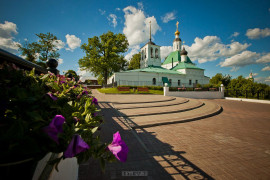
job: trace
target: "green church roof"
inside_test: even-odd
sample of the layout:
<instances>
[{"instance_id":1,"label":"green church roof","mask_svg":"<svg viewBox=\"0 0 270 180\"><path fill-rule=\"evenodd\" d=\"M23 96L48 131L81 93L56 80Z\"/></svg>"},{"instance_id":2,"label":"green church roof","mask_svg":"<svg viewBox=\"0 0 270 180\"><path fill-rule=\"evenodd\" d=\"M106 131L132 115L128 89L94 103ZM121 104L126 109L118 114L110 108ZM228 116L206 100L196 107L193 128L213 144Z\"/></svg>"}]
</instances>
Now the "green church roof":
<instances>
[{"instance_id":1,"label":"green church roof","mask_svg":"<svg viewBox=\"0 0 270 180\"><path fill-rule=\"evenodd\" d=\"M180 64L178 64L170 70L177 71L179 69L196 69L205 70L197 67L196 66L196 65L192 63L180 62L178 63Z\"/></svg>"},{"instance_id":2,"label":"green church roof","mask_svg":"<svg viewBox=\"0 0 270 180\"><path fill-rule=\"evenodd\" d=\"M175 52L171 52L167 58L165 60L162 65L171 64L173 59L173 62L181 62L181 58L180 51L173 51ZM187 57L187 63L192 63L192 62L188 56Z\"/></svg>"},{"instance_id":3,"label":"green church roof","mask_svg":"<svg viewBox=\"0 0 270 180\"><path fill-rule=\"evenodd\" d=\"M169 70L168 69L157 66L149 66L149 67L141 69L139 69L124 71L125 72L147 72L156 73L171 74L182 74L182 73L177 71Z\"/></svg>"},{"instance_id":4,"label":"green church roof","mask_svg":"<svg viewBox=\"0 0 270 180\"><path fill-rule=\"evenodd\" d=\"M179 51L173 51L175 52L171 52L167 57L163 63L162 65L163 65L167 64L172 63L172 59L174 63L175 62L181 61L181 57Z\"/></svg>"}]
</instances>

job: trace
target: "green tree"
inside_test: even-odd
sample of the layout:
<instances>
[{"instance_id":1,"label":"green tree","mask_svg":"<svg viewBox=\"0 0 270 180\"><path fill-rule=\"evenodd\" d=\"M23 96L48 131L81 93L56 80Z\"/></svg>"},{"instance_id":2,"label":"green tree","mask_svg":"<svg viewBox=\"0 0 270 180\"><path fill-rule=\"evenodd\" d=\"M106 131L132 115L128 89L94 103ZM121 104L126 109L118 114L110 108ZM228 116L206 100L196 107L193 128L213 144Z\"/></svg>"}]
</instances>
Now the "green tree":
<instances>
[{"instance_id":1,"label":"green tree","mask_svg":"<svg viewBox=\"0 0 270 180\"><path fill-rule=\"evenodd\" d=\"M88 38L88 44L84 43L81 47L86 54L87 55L79 60L79 65L82 70L86 70L91 71L94 75L100 79L103 79L104 84L107 84L107 79L112 73L120 71L126 65L126 61L121 53L127 52L128 48L128 43L127 39L124 34L118 33L120 34L115 34L109 30L108 32L103 34L99 37L95 36L91 38Z\"/></svg>"},{"instance_id":2,"label":"green tree","mask_svg":"<svg viewBox=\"0 0 270 180\"><path fill-rule=\"evenodd\" d=\"M42 66L46 67L45 61L46 61L51 58L57 59L61 56L60 55L57 51L60 49L57 49L57 44L59 43L57 37L52 34L49 31L47 34L41 33L35 35L39 38L38 42L36 42L28 43L27 41L22 45L18 45L19 47L19 51L21 51L22 55L27 57L25 59L35 63Z\"/></svg>"},{"instance_id":3,"label":"green tree","mask_svg":"<svg viewBox=\"0 0 270 180\"><path fill-rule=\"evenodd\" d=\"M226 87L228 86L231 80L231 76L229 75L224 75L223 77L222 73L217 73L216 75L211 78L209 82L211 83L209 84L215 87L220 87L221 83L222 84Z\"/></svg>"},{"instance_id":4,"label":"green tree","mask_svg":"<svg viewBox=\"0 0 270 180\"><path fill-rule=\"evenodd\" d=\"M134 54L131 59L129 63L128 69L130 70L135 69L140 69L140 65L141 53L136 53L138 54Z\"/></svg>"},{"instance_id":5,"label":"green tree","mask_svg":"<svg viewBox=\"0 0 270 180\"><path fill-rule=\"evenodd\" d=\"M76 81L77 79L78 81L79 77L75 71L73 70L69 70L65 72L65 76L69 76L67 75L72 74L72 77L74 77Z\"/></svg>"}]
</instances>

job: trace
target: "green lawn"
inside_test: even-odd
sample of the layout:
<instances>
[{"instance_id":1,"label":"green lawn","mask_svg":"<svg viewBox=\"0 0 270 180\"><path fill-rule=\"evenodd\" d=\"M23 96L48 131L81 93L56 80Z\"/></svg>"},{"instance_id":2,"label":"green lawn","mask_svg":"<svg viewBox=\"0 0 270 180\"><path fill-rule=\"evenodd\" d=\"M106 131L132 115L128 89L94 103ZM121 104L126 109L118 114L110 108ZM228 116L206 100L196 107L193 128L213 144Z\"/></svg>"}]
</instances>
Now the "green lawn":
<instances>
[{"instance_id":1,"label":"green lawn","mask_svg":"<svg viewBox=\"0 0 270 180\"><path fill-rule=\"evenodd\" d=\"M129 92L127 91L118 91L117 88L103 88L101 89L96 89L100 92L103 93L107 94L105 93L116 94L156 94L163 95L163 91L161 90L149 90L149 92L137 92L137 91L136 89L134 93L132 87Z\"/></svg>"}]
</instances>

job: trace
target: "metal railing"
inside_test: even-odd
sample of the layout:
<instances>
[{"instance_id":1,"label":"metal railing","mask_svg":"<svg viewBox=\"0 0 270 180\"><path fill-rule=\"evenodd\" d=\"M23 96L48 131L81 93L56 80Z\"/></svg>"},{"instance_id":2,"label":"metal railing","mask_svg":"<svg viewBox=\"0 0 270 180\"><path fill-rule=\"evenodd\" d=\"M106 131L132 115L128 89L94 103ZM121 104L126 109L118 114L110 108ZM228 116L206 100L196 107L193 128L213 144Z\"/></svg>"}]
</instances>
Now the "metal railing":
<instances>
[{"instance_id":1,"label":"metal railing","mask_svg":"<svg viewBox=\"0 0 270 180\"><path fill-rule=\"evenodd\" d=\"M259 99L265 99L270 100L270 91L260 90L260 91L244 90L240 91L242 90L230 90L226 89L225 92L225 97L231 97L242 98Z\"/></svg>"}]
</instances>

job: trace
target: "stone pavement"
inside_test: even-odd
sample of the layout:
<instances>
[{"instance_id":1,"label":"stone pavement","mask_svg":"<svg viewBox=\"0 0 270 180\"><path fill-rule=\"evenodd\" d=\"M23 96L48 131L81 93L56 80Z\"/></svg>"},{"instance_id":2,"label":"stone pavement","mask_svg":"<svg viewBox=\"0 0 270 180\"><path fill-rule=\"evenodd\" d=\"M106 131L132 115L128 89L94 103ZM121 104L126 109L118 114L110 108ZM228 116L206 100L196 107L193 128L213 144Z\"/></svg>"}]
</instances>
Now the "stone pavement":
<instances>
[{"instance_id":1,"label":"stone pavement","mask_svg":"<svg viewBox=\"0 0 270 180\"><path fill-rule=\"evenodd\" d=\"M132 129L127 125L126 120L113 106L118 104L110 102L130 102L151 101L172 101L172 97L166 97L159 95L106 95L97 93L94 89L93 94L98 98L105 122L102 126L101 135L103 142L111 142L113 133L119 131L123 140L128 144L129 152L127 163L116 162L108 165L103 175L97 161L91 159L87 163L80 165L79 174L79 180L90 179L270 179L270 104L264 104L223 100L201 100L205 103L209 102L217 104L223 107L223 112L217 115L196 121L156 126L144 128ZM140 175L148 175L146 176L121 176L126 171L135 173L142 171ZM131 104L132 107L139 105Z\"/></svg>"}]
</instances>

